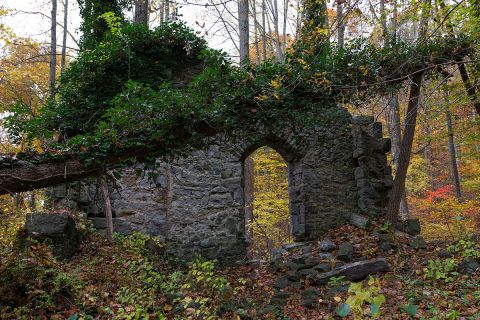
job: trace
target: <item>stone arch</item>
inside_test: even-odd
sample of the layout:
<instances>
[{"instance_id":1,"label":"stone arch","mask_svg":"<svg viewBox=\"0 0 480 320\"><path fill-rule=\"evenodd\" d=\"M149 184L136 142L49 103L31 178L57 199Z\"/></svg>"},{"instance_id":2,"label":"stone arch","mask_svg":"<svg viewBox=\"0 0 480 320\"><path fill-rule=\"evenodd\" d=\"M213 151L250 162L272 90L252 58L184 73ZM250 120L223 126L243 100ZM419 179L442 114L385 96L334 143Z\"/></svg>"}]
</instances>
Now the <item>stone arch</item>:
<instances>
[{"instance_id":1,"label":"stone arch","mask_svg":"<svg viewBox=\"0 0 480 320\"><path fill-rule=\"evenodd\" d=\"M287 164L288 180L288 198L289 202L288 207L290 222L290 234L295 241L305 229L302 226L305 220L298 206L293 205L298 202L296 189L294 184L295 182L294 176L295 170L298 166L298 160L302 158L301 154L287 139L283 139L273 135L268 135L254 142L249 142L245 143L239 160L242 165L242 178L241 185L244 197L244 209L246 220L250 214L253 214L253 210L248 208L249 202L247 191L247 185L248 183L246 175L246 161L249 156L257 150L263 147L269 147L279 154ZM254 188L252 180L248 188ZM246 230L244 229L245 235L247 236ZM247 211L252 210L251 213Z\"/></svg>"}]
</instances>

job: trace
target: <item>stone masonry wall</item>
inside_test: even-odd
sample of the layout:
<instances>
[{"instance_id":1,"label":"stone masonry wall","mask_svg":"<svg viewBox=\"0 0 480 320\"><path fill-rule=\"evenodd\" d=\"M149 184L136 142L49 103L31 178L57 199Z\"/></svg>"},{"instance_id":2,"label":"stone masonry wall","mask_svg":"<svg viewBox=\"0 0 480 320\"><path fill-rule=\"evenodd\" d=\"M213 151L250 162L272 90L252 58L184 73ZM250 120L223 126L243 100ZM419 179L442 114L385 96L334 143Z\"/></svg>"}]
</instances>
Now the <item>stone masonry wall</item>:
<instances>
[{"instance_id":1,"label":"stone masonry wall","mask_svg":"<svg viewBox=\"0 0 480 320\"><path fill-rule=\"evenodd\" d=\"M282 155L288 163L290 208L292 233L296 241L317 239L330 229L348 222L353 213L377 217L383 213L391 184L391 171L387 165L385 153L389 143L381 137L381 125L374 123L372 117L359 117L352 119L344 109L339 109L342 120L307 127L294 131L288 128L276 133L262 133L250 139L232 139L219 135L211 140L207 149L194 151L190 156L167 163L161 162L152 179L140 166L122 169L117 181L110 188L115 231L127 234L136 230L149 234L163 237L167 244L167 252L188 259L197 253L209 258L232 261L244 258L246 254L243 163L246 157L258 148L265 145L273 148ZM102 228L105 224L97 191L92 183L76 184L69 187L63 186L55 188L53 195L57 202L73 204L93 218L97 227Z\"/></svg>"}]
</instances>

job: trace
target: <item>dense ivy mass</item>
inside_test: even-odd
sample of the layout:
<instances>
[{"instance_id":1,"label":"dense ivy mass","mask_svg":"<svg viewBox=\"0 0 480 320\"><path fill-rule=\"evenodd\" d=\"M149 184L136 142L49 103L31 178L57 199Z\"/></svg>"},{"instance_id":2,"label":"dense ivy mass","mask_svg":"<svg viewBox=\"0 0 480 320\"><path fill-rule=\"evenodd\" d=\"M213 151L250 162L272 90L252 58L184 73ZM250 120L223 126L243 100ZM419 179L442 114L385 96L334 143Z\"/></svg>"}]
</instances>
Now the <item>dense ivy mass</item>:
<instances>
[{"instance_id":1,"label":"dense ivy mass","mask_svg":"<svg viewBox=\"0 0 480 320\"><path fill-rule=\"evenodd\" d=\"M366 42L355 41L340 50L329 44L321 48L321 54L312 54L312 48L297 46L288 56L285 65L270 61L241 69L233 65L223 53L209 49L204 39L198 37L182 23L164 23L152 31L145 26L126 24L106 34L98 46L91 50L85 50L62 76L55 97L43 109L40 117L30 120L28 116L17 113L8 120L11 134L19 136L26 133L33 137L59 134L58 152L45 154L44 157L60 157L74 153L85 160L102 161L107 158L140 151L152 158L173 153L179 154L182 149L201 146L206 136L221 132L229 134L255 136L259 129L274 131L299 122L304 123L320 118L324 121L345 121L345 115L335 107L338 100L360 103L379 93L392 90L413 73L426 70L434 70L437 65L464 58L471 46L466 39L440 39L415 45L399 44L394 47L379 48Z\"/></svg>"}]
</instances>

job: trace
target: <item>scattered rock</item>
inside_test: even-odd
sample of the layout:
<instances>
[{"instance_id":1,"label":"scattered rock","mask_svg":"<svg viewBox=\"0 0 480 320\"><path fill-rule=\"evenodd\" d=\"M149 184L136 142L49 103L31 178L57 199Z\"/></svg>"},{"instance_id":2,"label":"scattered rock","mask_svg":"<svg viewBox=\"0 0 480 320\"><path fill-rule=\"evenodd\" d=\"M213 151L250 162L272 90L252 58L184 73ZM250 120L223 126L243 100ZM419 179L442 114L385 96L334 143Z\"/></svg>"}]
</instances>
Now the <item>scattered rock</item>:
<instances>
[{"instance_id":1,"label":"scattered rock","mask_svg":"<svg viewBox=\"0 0 480 320\"><path fill-rule=\"evenodd\" d=\"M295 282L299 280L300 279L302 275L301 275L300 271L288 271L286 274L287 279L291 281L291 282ZM307 269L302 269L305 270L309 270Z\"/></svg>"},{"instance_id":2,"label":"scattered rock","mask_svg":"<svg viewBox=\"0 0 480 320\"><path fill-rule=\"evenodd\" d=\"M271 257L271 262L283 259L283 255L287 253L287 251L285 249L281 248L275 248L272 250Z\"/></svg>"},{"instance_id":3,"label":"scattered rock","mask_svg":"<svg viewBox=\"0 0 480 320\"><path fill-rule=\"evenodd\" d=\"M318 265L313 268L319 272L327 272L332 270L332 268L331 263L323 263Z\"/></svg>"},{"instance_id":4,"label":"scattered rock","mask_svg":"<svg viewBox=\"0 0 480 320\"><path fill-rule=\"evenodd\" d=\"M382 242L380 245L380 250L384 252L389 251L394 249L394 246L389 242Z\"/></svg>"},{"instance_id":5,"label":"scattered rock","mask_svg":"<svg viewBox=\"0 0 480 320\"><path fill-rule=\"evenodd\" d=\"M276 282L274 286L275 288L279 289L283 289L291 285L292 281L291 281L286 277L279 277Z\"/></svg>"},{"instance_id":6,"label":"scattered rock","mask_svg":"<svg viewBox=\"0 0 480 320\"><path fill-rule=\"evenodd\" d=\"M279 305L281 306L286 305L288 298L292 295L288 292L278 291L277 290L271 299L270 302L271 305Z\"/></svg>"},{"instance_id":7,"label":"scattered rock","mask_svg":"<svg viewBox=\"0 0 480 320\"><path fill-rule=\"evenodd\" d=\"M342 261L348 262L352 260L354 251L353 245L351 243L347 242L344 242L340 244L339 247L337 254L337 258Z\"/></svg>"},{"instance_id":8,"label":"scattered rock","mask_svg":"<svg viewBox=\"0 0 480 320\"><path fill-rule=\"evenodd\" d=\"M58 257L64 259L70 259L76 252L80 243L80 235L77 230L73 218L66 215L36 213L32 213L27 216L25 227L27 237L22 237L20 241L22 247L26 249L30 242L27 238L32 238L38 241L44 242L51 245L53 254Z\"/></svg>"},{"instance_id":9,"label":"scattered rock","mask_svg":"<svg viewBox=\"0 0 480 320\"><path fill-rule=\"evenodd\" d=\"M375 274L384 273L390 271L390 267L386 259L382 258L378 258L376 259L356 262L344 265L345 266L338 267L332 271L321 274L314 278L314 283L321 285L328 283L330 278L335 277L345 276L346 279L350 281L357 281L365 279L368 275Z\"/></svg>"},{"instance_id":10,"label":"scattered rock","mask_svg":"<svg viewBox=\"0 0 480 320\"><path fill-rule=\"evenodd\" d=\"M422 250L427 248L427 244L421 235L417 235L417 236L412 237L410 241L410 247L414 249L422 249Z\"/></svg>"},{"instance_id":11,"label":"scattered rock","mask_svg":"<svg viewBox=\"0 0 480 320\"><path fill-rule=\"evenodd\" d=\"M419 219L413 218L409 219L397 222L396 228L401 231L413 236L419 235L421 230L421 227Z\"/></svg>"},{"instance_id":12,"label":"scattered rock","mask_svg":"<svg viewBox=\"0 0 480 320\"><path fill-rule=\"evenodd\" d=\"M370 223L370 220L367 218L361 215L354 213L351 215L350 222L351 224L359 228L364 229L368 227Z\"/></svg>"},{"instance_id":13,"label":"scattered rock","mask_svg":"<svg viewBox=\"0 0 480 320\"><path fill-rule=\"evenodd\" d=\"M284 265L282 260L274 260L276 261L271 261L268 266L268 270L272 273L276 273L282 269Z\"/></svg>"},{"instance_id":14,"label":"scattered rock","mask_svg":"<svg viewBox=\"0 0 480 320\"><path fill-rule=\"evenodd\" d=\"M303 247L302 248L302 254L305 255L311 255L312 251L312 245L310 244L308 245L307 245Z\"/></svg>"},{"instance_id":15,"label":"scattered rock","mask_svg":"<svg viewBox=\"0 0 480 320\"><path fill-rule=\"evenodd\" d=\"M317 257L323 261L328 260L332 260L334 258L332 254L330 253L319 253Z\"/></svg>"},{"instance_id":16,"label":"scattered rock","mask_svg":"<svg viewBox=\"0 0 480 320\"><path fill-rule=\"evenodd\" d=\"M255 269L261 268L259 267L264 263L262 262L265 262L260 259L253 259L246 262L246 264L252 268Z\"/></svg>"},{"instance_id":17,"label":"scattered rock","mask_svg":"<svg viewBox=\"0 0 480 320\"><path fill-rule=\"evenodd\" d=\"M311 278L315 277L317 274L317 272L313 269L303 269L298 271L298 274L300 277Z\"/></svg>"},{"instance_id":18,"label":"scattered rock","mask_svg":"<svg viewBox=\"0 0 480 320\"><path fill-rule=\"evenodd\" d=\"M451 257L453 256L448 250L444 249L442 249L438 254L437 256L442 259L452 258Z\"/></svg>"},{"instance_id":19,"label":"scattered rock","mask_svg":"<svg viewBox=\"0 0 480 320\"><path fill-rule=\"evenodd\" d=\"M467 275L475 273L479 268L480 270L480 263L477 261L473 259L466 259L459 264L458 269L461 274Z\"/></svg>"},{"instance_id":20,"label":"scattered rock","mask_svg":"<svg viewBox=\"0 0 480 320\"><path fill-rule=\"evenodd\" d=\"M373 232L373 236L375 236L377 238L378 242L390 242L391 238L391 235L387 234L389 233L384 233L377 230L374 230Z\"/></svg>"},{"instance_id":21,"label":"scattered rock","mask_svg":"<svg viewBox=\"0 0 480 320\"><path fill-rule=\"evenodd\" d=\"M283 244L282 247L285 250L289 252L299 248L303 247L307 245L307 243L301 242L295 242L291 243Z\"/></svg>"},{"instance_id":22,"label":"scattered rock","mask_svg":"<svg viewBox=\"0 0 480 320\"><path fill-rule=\"evenodd\" d=\"M296 263L292 261L288 261L283 265L290 271L296 271L305 267L305 265L303 264Z\"/></svg>"},{"instance_id":23,"label":"scattered rock","mask_svg":"<svg viewBox=\"0 0 480 320\"><path fill-rule=\"evenodd\" d=\"M304 260L305 267L306 269L311 268L319 264L321 264L320 263L322 259L318 257L309 257Z\"/></svg>"},{"instance_id":24,"label":"scattered rock","mask_svg":"<svg viewBox=\"0 0 480 320\"><path fill-rule=\"evenodd\" d=\"M335 250L336 249L336 245L335 244L332 240L328 239L325 239L318 242L318 244L319 250L322 252L330 252Z\"/></svg>"},{"instance_id":25,"label":"scattered rock","mask_svg":"<svg viewBox=\"0 0 480 320\"><path fill-rule=\"evenodd\" d=\"M318 303L319 298L320 294L320 290L316 288L308 288L303 292L301 296L300 303L303 306L309 307L313 306Z\"/></svg>"}]
</instances>

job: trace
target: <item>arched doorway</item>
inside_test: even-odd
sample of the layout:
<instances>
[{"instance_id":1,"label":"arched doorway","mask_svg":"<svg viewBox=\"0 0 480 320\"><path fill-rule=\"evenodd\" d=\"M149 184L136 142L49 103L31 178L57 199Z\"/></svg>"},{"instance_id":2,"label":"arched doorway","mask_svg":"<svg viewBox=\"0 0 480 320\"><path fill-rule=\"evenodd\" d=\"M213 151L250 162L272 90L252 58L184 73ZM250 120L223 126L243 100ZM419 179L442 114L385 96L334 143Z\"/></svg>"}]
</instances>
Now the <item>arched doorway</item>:
<instances>
[{"instance_id":1,"label":"arched doorway","mask_svg":"<svg viewBox=\"0 0 480 320\"><path fill-rule=\"evenodd\" d=\"M265 146L257 149L248 156L244 161L245 201L245 214L246 236L249 241L249 254L250 258L268 258L273 248L275 248L292 241L289 190L289 164L275 149Z\"/></svg>"}]
</instances>

